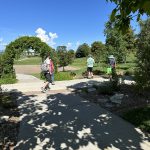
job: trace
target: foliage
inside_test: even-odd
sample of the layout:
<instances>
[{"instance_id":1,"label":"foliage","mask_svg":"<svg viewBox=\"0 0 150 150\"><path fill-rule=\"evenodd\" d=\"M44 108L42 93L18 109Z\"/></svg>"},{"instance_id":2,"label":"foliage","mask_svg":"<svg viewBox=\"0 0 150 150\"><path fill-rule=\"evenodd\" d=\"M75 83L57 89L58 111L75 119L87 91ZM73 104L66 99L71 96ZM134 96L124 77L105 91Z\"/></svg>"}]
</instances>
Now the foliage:
<instances>
[{"instance_id":1,"label":"foliage","mask_svg":"<svg viewBox=\"0 0 150 150\"><path fill-rule=\"evenodd\" d=\"M142 108L137 108L129 111L125 113L124 112L123 118L132 123L137 127L141 128L141 129L150 133L150 106L146 106Z\"/></svg>"},{"instance_id":2,"label":"foliage","mask_svg":"<svg viewBox=\"0 0 150 150\"><path fill-rule=\"evenodd\" d=\"M134 35L132 29L128 30L128 32L127 33L123 35L122 32L119 31L114 25L114 24L109 21L106 23L106 27L104 32L106 36L106 43L107 55L111 55L113 54L116 58L117 62L121 63L122 62L126 62L127 53L128 54L132 52L135 51L135 40Z\"/></svg>"},{"instance_id":3,"label":"foliage","mask_svg":"<svg viewBox=\"0 0 150 150\"><path fill-rule=\"evenodd\" d=\"M107 1L114 2L116 4L116 8L114 9L113 10L110 17L111 22L114 22L116 27L117 27L123 31L125 33L128 29L130 26L130 20L132 20L134 16L132 16L136 13L137 14L136 17L137 21L139 21L141 14L142 16L145 12L145 14L150 15L150 1L148 0L105 0Z\"/></svg>"},{"instance_id":4,"label":"foliage","mask_svg":"<svg viewBox=\"0 0 150 150\"><path fill-rule=\"evenodd\" d=\"M97 89L99 94L109 95L113 95L114 94L114 90L112 86L109 84L107 84L105 85L97 87L99 88Z\"/></svg>"},{"instance_id":5,"label":"foliage","mask_svg":"<svg viewBox=\"0 0 150 150\"><path fill-rule=\"evenodd\" d=\"M90 52L90 48L88 44L85 43L81 45L77 48L76 54L76 58L80 58L88 56Z\"/></svg>"},{"instance_id":6,"label":"foliage","mask_svg":"<svg viewBox=\"0 0 150 150\"><path fill-rule=\"evenodd\" d=\"M57 49L57 54L59 61L58 62L61 67L63 67L63 71L65 71L64 67L72 63L74 59L74 51L72 50L67 51L67 47L65 46L58 46Z\"/></svg>"},{"instance_id":7,"label":"foliage","mask_svg":"<svg viewBox=\"0 0 150 150\"><path fill-rule=\"evenodd\" d=\"M74 50L69 50L68 53L68 62L69 64L73 63L73 62L75 58L75 54Z\"/></svg>"},{"instance_id":8,"label":"foliage","mask_svg":"<svg viewBox=\"0 0 150 150\"><path fill-rule=\"evenodd\" d=\"M0 54L0 77L1 79L3 68L3 61L2 54Z\"/></svg>"},{"instance_id":9,"label":"foliage","mask_svg":"<svg viewBox=\"0 0 150 150\"><path fill-rule=\"evenodd\" d=\"M17 82L17 79L13 77L14 78L6 77L8 76L1 78L0 79L0 84L13 84Z\"/></svg>"},{"instance_id":10,"label":"foliage","mask_svg":"<svg viewBox=\"0 0 150 150\"><path fill-rule=\"evenodd\" d=\"M136 82L140 89L150 89L150 19L147 20L141 24L141 31L138 36L138 43L137 41L138 47L137 56L138 62L137 60L138 68L136 70Z\"/></svg>"},{"instance_id":11,"label":"foliage","mask_svg":"<svg viewBox=\"0 0 150 150\"><path fill-rule=\"evenodd\" d=\"M35 37L24 36L22 37L21 37L12 42L8 45L6 47L5 51L3 55L3 62L2 73L1 78L7 77L11 78L15 78L15 72L13 68L14 63L14 59L19 57L20 56L22 52L27 51L30 49L34 50L36 52L34 53L39 53L43 61L46 54L49 53L52 55L52 48L47 45L46 43L42 42L39 38Z\"/></svg>"},{"instance_id":12,"label":"foliage","mask_svg":"<svg viewBox=\"0 0 150 150\"><path fill-rule=\"evenodd\" d=\"M57 55L59 59L59 62L58 62L61 67L63 67L63 71L65 71L64 67L68 65L69 63L68 55L67 48L66 46L58 46L57 49Z\"/></svg>"},{"instance_id":13,"label":"foliage","mask_svg":"<svg viewBox=\"0 0 150 150\"><path fill-rule=\"evenodd\" d=\"M91 46L91 52L94 57L96 63L99 63L100 61L101 60L105 60L103 59L107 56L105 56L106 51L105 46L102 42L98 41L96 41L92 43Z\"/></svg>"},{"instance_id":14,"label":"foliage","mask_svg":"<svg viewBox=\"0 0 150 150\"><path fill-rule=\"evenodd\" d=\"M12 108L16 106L16 105L13 100L13 98L10 93L6 92L4 92L6 91L2 89L1 84L0 85L0 106L4 107L5 108Z\"/></svg>"}]
</instances>

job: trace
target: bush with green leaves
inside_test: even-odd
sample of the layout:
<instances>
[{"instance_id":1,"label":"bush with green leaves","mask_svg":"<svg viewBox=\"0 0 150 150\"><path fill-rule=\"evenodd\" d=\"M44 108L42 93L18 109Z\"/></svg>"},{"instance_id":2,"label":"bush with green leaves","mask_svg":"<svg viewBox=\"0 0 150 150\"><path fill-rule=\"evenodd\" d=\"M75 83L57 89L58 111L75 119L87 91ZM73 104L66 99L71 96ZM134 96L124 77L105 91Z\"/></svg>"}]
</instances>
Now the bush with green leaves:
<instances>
[{"instance_id":1,"label":"bush with green leaves","mask_svg":"<svg viewBox=\"0 0 150 150\"><path fill-rule=\"evenodd\" d=\"M30 49L34 50L35 53L38 53L41 57L43 61L45 57L48 54L50 54L51 57L54 58L53 53L53 52L52 48L45 43L40 40L39 38L35 37L24 36L19 38L7 45L4 53L1 57L0 60L1 64L0 65L0 78L16 78L15 73L15 71L13 67L15 58L19 58L22 53L29 50Z\"/></svg>"},{"instance_id":2,"label":"bush with green leaves","mask_svg":"<svg viewBox=\"0 0 150 150\"><path fill-rule=\"evenodd\" d=\"M138 67L137 68L135 74L136 75L135 78L137 85L138 86L140 90L146 90L146 89L150 90L150 19L145 20L147 21L141 22L140 27L141 25L141 31L138 36L137 45L138 43L137 59L138 59L137 62Z\"/></svg>"}]
</instances>

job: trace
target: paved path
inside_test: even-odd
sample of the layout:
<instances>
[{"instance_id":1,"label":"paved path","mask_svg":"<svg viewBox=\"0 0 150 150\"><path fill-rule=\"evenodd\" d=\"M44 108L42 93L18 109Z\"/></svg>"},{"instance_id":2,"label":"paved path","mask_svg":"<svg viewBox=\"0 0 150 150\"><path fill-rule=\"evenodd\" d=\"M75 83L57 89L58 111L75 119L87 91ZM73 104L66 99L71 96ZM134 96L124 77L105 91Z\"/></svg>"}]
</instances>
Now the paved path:
<instances>
[{"instance_id":1,"label":"paved path","mask_svg":"<svg viewBox=\"0 0 150 150\"><path fill-rule=\"evenodd\" d=\"M134 126L127 122L96 105L66 90L68 88L75 88L83 86L89 86L94 83L95 84L99 84L104 80L101 78L97 79L89 80L84 79L80 80L66 81L56 82L56 85L52 86L50 92L46 93L41 93L39 88L43 83L43 81L38 81L30 83L19 83L12 85L14 86L9 85L5 86L11 91L20 91L18 94L18 102L20 113L20 119L21 121L20 126L20 130L17 144L15 149L18 150L107 150L113 149L116 150L149 150L150 146L149 137L146 137L140 130L135 128ZM58 91L63 89L63 92ZM26 89L28 86L29 90Z\"/></svg>"}]
</instances>

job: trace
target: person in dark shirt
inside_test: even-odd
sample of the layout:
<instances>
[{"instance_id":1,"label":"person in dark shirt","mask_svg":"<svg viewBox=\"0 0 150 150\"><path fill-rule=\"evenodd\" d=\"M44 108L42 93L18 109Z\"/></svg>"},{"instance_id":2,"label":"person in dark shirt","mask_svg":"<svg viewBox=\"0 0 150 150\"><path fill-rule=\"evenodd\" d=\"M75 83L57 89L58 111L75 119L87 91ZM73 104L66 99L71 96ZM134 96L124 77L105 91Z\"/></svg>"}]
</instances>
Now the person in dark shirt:
<instances>
[{"instance_id":1,"label":"person in dark shirt","mask_svg":"<svg viewBox=\"0 0 150 150\"><path fill-rule=\"evenodd\" d=\"M111 81L114 77L116 73L116 61L114 56L112 55L111 54L108 58L108 62L109 66L111 69L111 74L110 79Z\"/></svg>"}]
</instances>

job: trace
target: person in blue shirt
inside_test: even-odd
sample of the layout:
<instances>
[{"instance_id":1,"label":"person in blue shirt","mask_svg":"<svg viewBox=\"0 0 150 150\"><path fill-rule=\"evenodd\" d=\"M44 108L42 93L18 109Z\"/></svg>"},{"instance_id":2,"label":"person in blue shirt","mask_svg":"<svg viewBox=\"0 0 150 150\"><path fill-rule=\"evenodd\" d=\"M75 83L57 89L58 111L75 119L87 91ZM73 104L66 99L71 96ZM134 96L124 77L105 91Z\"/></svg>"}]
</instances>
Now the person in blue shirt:
<instances>
[{"instance_id":1,"label":"person in blue shirt","mask_svg":"<svg viewBox=\"0 0 150 150\"><path fill-rule=\"evenodd\" d=\"M93 60L91 53L88 57L87 62L87 66L88 78L93 78L93 67L95 62L94 59Z\"/></svg>"}]
</instances>

